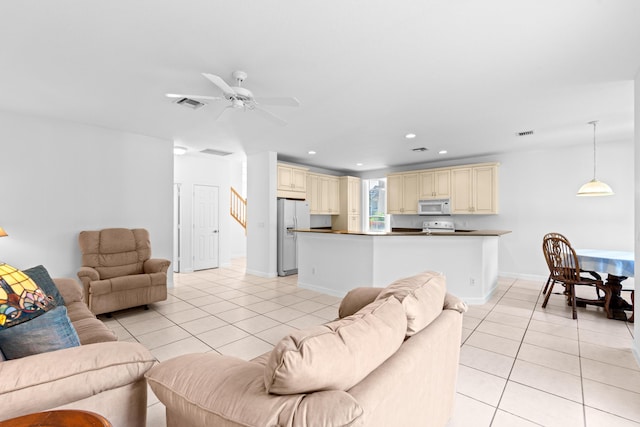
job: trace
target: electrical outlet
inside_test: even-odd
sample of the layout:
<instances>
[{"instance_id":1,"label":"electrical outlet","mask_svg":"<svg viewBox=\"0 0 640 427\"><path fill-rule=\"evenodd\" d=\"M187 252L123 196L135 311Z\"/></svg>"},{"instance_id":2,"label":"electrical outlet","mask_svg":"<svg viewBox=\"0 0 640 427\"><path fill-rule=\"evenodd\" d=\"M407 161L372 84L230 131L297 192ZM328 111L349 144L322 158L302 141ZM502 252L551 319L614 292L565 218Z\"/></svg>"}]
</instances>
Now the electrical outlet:
<instances>
[{"instance_id":1,"label":"electrical outlet","mask_svg":"<svg viewBox=\"0 0 640 427\"><path fill-rule=\"evenodd\" d=\"M470 278L469 282L470 286L475 286L476 283L475 278Z\"/></svg>"}]
</instances>

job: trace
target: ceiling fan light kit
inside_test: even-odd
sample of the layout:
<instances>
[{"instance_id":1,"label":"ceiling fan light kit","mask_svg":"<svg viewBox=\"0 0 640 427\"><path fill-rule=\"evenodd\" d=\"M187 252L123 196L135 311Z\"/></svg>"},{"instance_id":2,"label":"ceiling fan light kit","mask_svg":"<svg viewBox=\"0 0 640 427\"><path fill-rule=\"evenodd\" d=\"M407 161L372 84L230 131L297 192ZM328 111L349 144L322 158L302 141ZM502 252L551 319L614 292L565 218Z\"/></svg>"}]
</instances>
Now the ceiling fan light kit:
<instances>
[{"instance_id":1,"label":"ceiling fan light kit","mask_svg":"<svg viewBox=\"0 0 640 427\"><path fill-rule=\"evenodd\" d=\"M607 196L615 194L609 185L596 179L596 138L595 134L597 121L592 121L587 124L593 124L593 158L594 156L593 165L593 179L580 187L577 196Z\"/></svg>"},{"instance_id":2,"label":"ceiling fan light kit","mask_svg":"<svg viewBox=\"0 0 640 427\"><path fill-rule=\"evenodd\" d=\"M262 108L262 105L297 107L301 104L296 98L290 97L281 97L255 98L252 92L241 85L247 77L247 73L243 71L235 71L231 74L236 81L236 86L230 86L219 76L207 73L202 73L202 75L222 91L225 98L201 95L186 95L169 93L165 95L170 98L184 98L198 102L199 99L217 101L222 100L226 100L231 103L221 111L219 116L224 112L229 109L249 111L254 111L264 118L276 124L284 126L288 123L269 111Z\"/></svg>"}]
</instances>

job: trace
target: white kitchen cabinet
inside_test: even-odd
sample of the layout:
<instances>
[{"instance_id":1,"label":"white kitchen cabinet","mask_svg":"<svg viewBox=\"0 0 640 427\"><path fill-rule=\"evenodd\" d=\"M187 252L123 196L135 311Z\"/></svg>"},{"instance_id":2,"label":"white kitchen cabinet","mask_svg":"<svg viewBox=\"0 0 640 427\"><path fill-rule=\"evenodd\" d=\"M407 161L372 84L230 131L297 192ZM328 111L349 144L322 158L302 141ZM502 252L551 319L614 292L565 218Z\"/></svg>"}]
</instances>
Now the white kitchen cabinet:
<instances>
[{"instance_id":1,"label":"white kitchen cabinet","mask_svg":"<svg viewBox=\"0 0 640 427\"><path fill-rule=\"evenodd\" d=\"M339 196L340 202L339 211L339 215L332 217L332 229L337 230L345 230L355 232L361 231L360 223L361 205L361 182L360 178L349 176L344 176L339 178Z\"/></svg>"},{"instance_id":2,"label":"white kitchen cabinet","mask_svg":"<svg viewBox=\"0 0 640 427\"><path fill-rule=\"evenodd\" d=\"M418 199L420 200L441 199L450 198L450 185L451 169L437 169L435 170L427 170L419 173L419 187L418 185L419 194Z\"/></svg>"},{"instance_id":3,"label":"white kitchen cabinet","mask_svg":"<svg viewBox=\"0 0 640 427\"><path fill-rule=\"evenodd\" d=\"M339 195L339 177L321 174L307 173L307 200L309 201L311 214L322 214L335 215L339 214L339 206L340 202Z\"/></svg>"},{"instance_id":4,"label":"white kitchen cabinet","mask_svg":"<svg viewBox=\"0 0 640 427\"><path fill-rule=\"evenodd\" d=\"M393 174L387 176L387 212L390 214L417 214L418 194L418 172Z\"/></svg>"},{"instance_id":5,"label":"white kitchen cabinet","mask_svg":"<svg viewBox=\"0 0 640 427\"><path fill-rule=\"evenodd\" d=\"M277 197L282 197L300 199L306 199L307 173L307 169L291 165L279 163L277 167L277 176L278 180L277 189Z\"/></svg>"},{"instance_id":6,"label":"white kitchen cabinet","mask_svg":"<svg viewBox=\"0 0 640 427\"><path fill-rule=\"evenodd\" d=\"M451 169L451 214L498 214L498 164L492 163Z\"/></svg>"}]
</instances>

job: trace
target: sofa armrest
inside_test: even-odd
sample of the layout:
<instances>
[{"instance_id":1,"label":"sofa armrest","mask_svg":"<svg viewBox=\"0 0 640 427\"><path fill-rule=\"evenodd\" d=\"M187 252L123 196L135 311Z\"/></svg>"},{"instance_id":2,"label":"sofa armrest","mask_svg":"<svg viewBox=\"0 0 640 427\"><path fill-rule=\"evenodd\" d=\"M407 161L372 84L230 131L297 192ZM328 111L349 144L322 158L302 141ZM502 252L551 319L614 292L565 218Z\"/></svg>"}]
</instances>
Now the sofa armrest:
<instances>
[{"instance_id":1,"label":"sofa armrest","mask_svg":"<svg viewBox=\"0 0 640 427\"><path fill-rule=\"evenodd\" d=\"M74 302L84 302L83 288L75 279L69 278L53 278L54 283L59 291L65 302L65 305L68 305Z\"/></svg>"},{"instance_id":2,"label":"sofa armrest","mask_svg":"<svg viewBox=\"0 0 640 427\"><path fill-rule=\"evenodd\" d=\"M340 426L356 425L355 421L362 416L363 410L347 392L336 390L324 391L307 394L275 395L267 393L264 384L264 368L262 364L210 353L180 356L163 362L151 369L146 375L149 386L157 397L166 407L175 425L184 425L267 426L285 426L299 427L313 425Z\"/></svg>"},{"instance_id":3,"label":"sofa armrest","mask_svg":"<svg viewBox=\"0 0 640 427\"><path fill-rule=\"evenodd\" d=\"M145 261L143 265L144 274L148 274L162 272L166 273L170 264L170 261L165 259L156 259L152 258Z\"/></svg>"},{"instance_id":4,"label":"sofa armrest","mask_svg":"<svg viewBox=\"0 0 640 427\"><path fill-rule=\"evenodd\" d=\"M340 305L338 313L340 318L342 318L354 314L365 306L374 301L383 288L365 287L359 287L348 292L343 299Z\"/></svg>"},{"instance_id":5,"label":"sofa armrest","mask_svg":"<svg viewBox=\"0 0 640 427\"><path fill-rule=\"evenodd\" d=\"M18 359L0 362L0 395L3 401L3 408L0 419L8 419L28 413L37 412L61 406L87 398L102 392L118 388L139 381L156 362L154 358L144 346L138 343L126 342L109 342L87 345L33 355Z\"/></svg>"},{"instance_id":6,"label":"sofa armrest","mask_svg":"<svg viewBox=\"0 0 640 427\"><path fill-rule=\"evenodd\" d=\"M443 309L446 310L454 310L460 313L464 313L469 309L466 303L457 297L451 294L447 293L445 297Z\"/></svg>"}]
</instances>

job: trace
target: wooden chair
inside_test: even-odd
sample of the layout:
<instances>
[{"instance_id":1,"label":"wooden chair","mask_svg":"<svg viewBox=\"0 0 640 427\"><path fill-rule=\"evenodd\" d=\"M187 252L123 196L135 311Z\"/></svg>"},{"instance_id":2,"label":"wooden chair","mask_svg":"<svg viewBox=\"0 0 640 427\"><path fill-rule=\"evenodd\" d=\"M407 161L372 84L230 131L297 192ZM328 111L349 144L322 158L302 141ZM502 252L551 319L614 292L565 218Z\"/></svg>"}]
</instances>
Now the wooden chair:
<instances>
[{"instance_id":1,"label":"wooden chair","mask_svg":"<svg viewBox=\"0 0 640 427\"><path fill-rule=\"evenodd\" d=\"M549 277L545 286L545 297L542 307L545 308L547 304L556 282L562 283L565 287L565 292L567 296L569 305L572 305L572 318L577 319L575 287L580 285L591 286L604 293L604 302L599 298L594 300L579 298L580 302L604 306L608 318L609 316L609 304L611 297L611 290L606 286L602 280L583 277L580 274L580 270L579 261L575 251L572 247L567 238L558 233L550 233L544 236L542 247L543 251L550 273Z\"/></svg>"}]
</instances>

